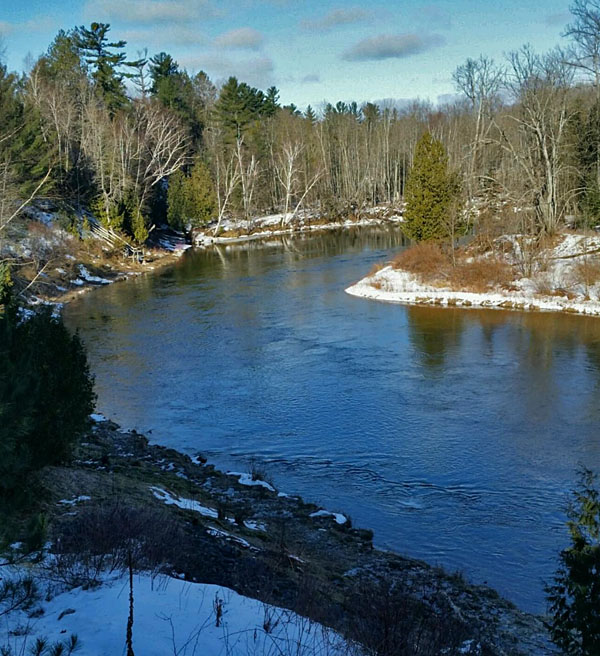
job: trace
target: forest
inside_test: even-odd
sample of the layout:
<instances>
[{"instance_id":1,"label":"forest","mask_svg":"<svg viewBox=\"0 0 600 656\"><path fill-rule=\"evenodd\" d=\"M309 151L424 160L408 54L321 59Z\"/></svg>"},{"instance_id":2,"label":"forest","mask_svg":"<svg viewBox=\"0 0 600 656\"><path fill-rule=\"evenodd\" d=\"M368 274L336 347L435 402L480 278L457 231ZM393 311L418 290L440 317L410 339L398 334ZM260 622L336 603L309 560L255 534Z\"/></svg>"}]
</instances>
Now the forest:
<instances>
[{"instance_id":1,"label":"forest","mask_svg":"<svg viewBox=\"0 0 600 656\"><path fill-rule=\"evenodd\" d=\"M198 227L225 217L249 218L279 212L287 222L303 207L329 219L349 215L379 204L401 205L417 142L426 131L443 144L461 196L461 205L469 223L489 224L496 233L510 231L552 234L562 225L594 226L600 217L600 9L594 4L579 0L572 7L573 21L564 28L565 46L539 54L526 45L497 63L483 54L459 64L453 75L458 100L443 106L417 100L405 106L340 101L317 108L280 104L276 86L262 91L232 77L218 85L203 72L189 74L166 51L151 55L145 50L131 60L124 41L112 36L109 24L95 23L59 32L44 54L29 64L27 73L19 74L0 64L0 186L0 231L12 221L29 199L42 198L54 203L64 227L78 233L82 208L88 210L100 223L141 245L154 224L166 222L178 229Z\"/></svg>"}]
</instances>

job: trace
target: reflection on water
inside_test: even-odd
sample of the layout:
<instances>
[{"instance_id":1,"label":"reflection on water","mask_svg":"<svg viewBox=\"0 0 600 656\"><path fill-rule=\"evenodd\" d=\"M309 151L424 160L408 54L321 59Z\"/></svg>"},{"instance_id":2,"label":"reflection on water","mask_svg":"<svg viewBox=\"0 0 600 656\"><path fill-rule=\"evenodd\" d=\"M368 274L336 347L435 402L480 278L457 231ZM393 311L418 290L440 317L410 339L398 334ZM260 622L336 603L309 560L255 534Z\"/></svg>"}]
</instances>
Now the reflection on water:
<instances>
[{"instance_id":1,"label":"reflection on water","mask_svg":"<svg viewBox=\"0 0 600 656\"><path fill-rule=\"evenodd\" d=\"M398 231L358 229L352 232L229 246L187 255L172 270L101 289L66 308L67 321L82 331L96 375L100 410L126 426L152 432L156 440L192 452L201 451L223 466L243 467L254 456L282 488L351 514L355 524L375 528L376 543L464 572L476 581L486 581L525 608L543 611L543 581L554 571L554 555L564 540L562 506L580 462L600 469L599 436L600 320L575 316L389 305L349 297L342 290L403 244Z\"/></svg>"}]
</instances>

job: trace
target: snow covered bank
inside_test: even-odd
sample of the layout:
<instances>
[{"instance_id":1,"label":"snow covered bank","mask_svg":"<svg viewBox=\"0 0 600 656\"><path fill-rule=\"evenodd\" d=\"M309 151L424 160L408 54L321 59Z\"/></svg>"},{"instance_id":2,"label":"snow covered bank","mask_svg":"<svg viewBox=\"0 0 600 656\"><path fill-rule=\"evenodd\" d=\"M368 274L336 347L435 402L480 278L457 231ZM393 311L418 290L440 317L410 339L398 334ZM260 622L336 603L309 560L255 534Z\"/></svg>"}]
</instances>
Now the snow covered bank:
<instances>
[{"instance_id":1,"label":"snow covered bank","mask_svg":"<svg viewBox=\"0 0 600 656\"><path fill-rule=\"evenodd\" d=\"M153 578L148 574L139 574L134 577L134 610L133 645L135 652L147 656L163 656L167 654L225 656L267 655L272 654L300 656L358 654L334 632L289 611L242 596L227 588L214 585L192 583L165 576ZM81 645L81 652L89 656L109 656L125 653L125 639L129 605L128 576L123 576L107 582L100 587L86 590L79 588L57 595L49 601L40 601L34 613L19 612L8 615L6 636L13 654L29 653L37 638L45 637L50 643L63 642L75 633Z\"/></svg>"},{"instance_id":2,"label":"snow covered bank","mask_svg":"<svg viewBox=\"0 0 600 656\"><path fill-rule=\"evenodd\" d=\"M221 222L218 234L215 234L217 224L212 224L194 234L194 242L196 246L257 240L270 237L315 231L323 231L345 229L353 227L382 225L388 223L397 224L402 222L402 209L396 210L386 207L374 207L362 211L359 215L336 221L324 221L318 213L310 212L299 212L297 216L286 218L284 214L277 214L253 218L249 220L235 219L228 219Z\"/></svg>"},{"instance_id":3,"label":"snow covered bank","mask_svg":"<svg viewBox=\"0 0 600 656\"><path fill-rule=\"evenodd\" d=\"M600 247L600 238L572 234L562 235L556 246L537 255L531 266L530 275L516 278L508 288L497 285L484 292L477 292L453 288L438 282L424 282L420 276L389 265L344 290L350 295L388 302L411 304L541 311L555 311L594 316L600 316L600 279L594 280L592 276L594 267L600 268L597 252ZM510 243L511 249L505 256L508 263L518 272L518 258L523 256L519 251L521 244L510 237L504 237L505 242ZM590 278L586 279L586 266L590 272Z\"/></svg>"}]
</instances>

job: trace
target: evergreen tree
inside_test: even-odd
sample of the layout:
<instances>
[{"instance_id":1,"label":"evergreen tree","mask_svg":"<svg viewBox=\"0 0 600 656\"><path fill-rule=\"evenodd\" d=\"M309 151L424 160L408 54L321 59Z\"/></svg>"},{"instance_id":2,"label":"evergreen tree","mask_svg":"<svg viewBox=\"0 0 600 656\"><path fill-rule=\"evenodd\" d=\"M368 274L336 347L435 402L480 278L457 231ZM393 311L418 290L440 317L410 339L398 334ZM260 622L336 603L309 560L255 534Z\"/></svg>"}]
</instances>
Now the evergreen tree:
<instances>
[{"instance_id":1,"label":"evergreen tree","mask_svg":"<svg viewBox=\"0 0 600 656\"><path fill-rule=\"evenodd\" d=\"M448 171L448 158L442 143L434 138L427 131L417 143L412 168L407 182L405 195L406 205L404 216L403 230L408 237L416 241L437 240L450 236L449 223L450 213L456 211L452 206L458 194L457 179Z\"/></svg>"},{"instance_id":2,"label":"evergreen tree","mask_svg":"<svg viewBox=\"0 0 600 656\"><path fill-rule=\"evenodd\" d=\"M172 175L169 180L167 217L170 225L178 229L186 229L188 225L195 228L206 225L215 215L217 211L217 204L215 191L209 169L203 161L198 158L187 177L180 170Z\"/></svg>"},{"instance_id":3,"label":"evergreen tree","mask_svg":"<svg viewBox=\"0 0 600 656\"><path fill-rule=\"evenodd\" d=\"M239 83L236 77L230 77L222 88L214 109L214 115L217 122L223 129L227 140L233 141L242 136L251 124L260 118L264 102L264 93L244 83Z\"/></svg>"},{"instance_id":4,"label":"evergreen tree","mask_svg":"<svg viewBox=\"0 0 600 656\"><path fill-rule=\"evenodd\" d=\"M262 114L266 117L271 117L275 115L277 111L280 107L279 102L279 91L274 85L267 90L265 96L262 110Z\"/></svg>"},{"instance_id":5,"label":"evergreen tree","mask_svg":"<svg viewBox=\"0 0 600 656\"><path fill-rule=\"evenodd\" d=\"M163 83L179 73L179 66L172 56L165 52L161 52L150 59L150 72L152 83L151 92L160 98L161 86Z\"/></svg>"},{"instance_id":6,"label":"evergreen tree","mask_svg":"<svg viewBox=\"0 0 600 656\"><path fill-rule=\"evenodd\" d=\"M308 105L305 112L305 117L309 122L312 126L316 123L317 119L317 117L311 105Z\"/></svg>"},{"instance_id":7,"label":"evergreen tree","mask_svg":"<svg viewBox=\"0 0 600 656\"><path fill-rule=\"evenodd\" d=\"M131 75L118 70L123 66L135 67L139 62L127 62L125 53L121 52L127 43L122 40L110 42L107 35L110 30L110 24L93 22L89 29L82 25L74 30L74 38L77 48L83 53L86 63L92 67L92 78L99 94L112 114L127 104L127 100L123 78Z\"/></svg>"},{"instance_id":8,"label":"evergreen tree","mask_svg":"<svg viewBox=\"0 0 600 656\"><path fill-rule=\"evenodd\" d=\"M19 79L15 73L9 73L5 65L0 64L0 147L0 181L2 182L4 201L10 196L28 195L36 188L51 166L55 145L44 138L38 108L23 95L23 81ZM8 187L12 187L9 193Z\"/></svg>"},{"instance_id":9,"label":"evergreen tree","mask_svg":"<svg viewBox=\"0 0 600 656\"><path fill-rule=\"evenodd\" d=\"M23 487L28 475L46 465L57 464L68 460L76 441L86 428L94 405L93 380L90 374L83 345L77 336L70 335L60 319L52 316L49 308L24 321L19 321L16 309L10 305L0 316L0 495L5 496Z\"/></svg>"},{"instance_id":10,"label":"evergreen tree","mask_svg":"<svg viewBox=\"0 0 600 656\"><path fill-rule=\"evenodd\" d=\"M568 528L572 544L560 553L560 564L552 585L547 586L546 591L552 617L549 628L553 642L567 654L575 656L591 656L600 654L600 492L597 485L597 476L587 469L580 471L580 482L568 510Z\"/></svg>"},{"instance_id":11,"label":"evergreen tree","mask_svg":"<svg viewBox=\"0 0 600 656\"><path fill-rule=\"evenodd\" d=\"M205 73L201 72L191 79L186 71L181 71L176 61L167 53L161 52L150 59L150 74L152 81L151 93L165 106L177 113L188 128L193 141L199 146L206 119L205 114L207 105L214 98L215 89Z\"/></svg>"},{"instance_id":12,"label":"evergreen tree","mask_svg":"<svg viewBox=\"0 0 600 656\"><path fill-rule=\"evenodd\" d=\"M38 63L39 71L45 80L60 81L63 89L66 88L74 92L78 91L82 79L87 72L87 66L83 59L74 34L60 30L54 40L48 48L46 54L41 57Z\"/></svg>"}]
</instances>

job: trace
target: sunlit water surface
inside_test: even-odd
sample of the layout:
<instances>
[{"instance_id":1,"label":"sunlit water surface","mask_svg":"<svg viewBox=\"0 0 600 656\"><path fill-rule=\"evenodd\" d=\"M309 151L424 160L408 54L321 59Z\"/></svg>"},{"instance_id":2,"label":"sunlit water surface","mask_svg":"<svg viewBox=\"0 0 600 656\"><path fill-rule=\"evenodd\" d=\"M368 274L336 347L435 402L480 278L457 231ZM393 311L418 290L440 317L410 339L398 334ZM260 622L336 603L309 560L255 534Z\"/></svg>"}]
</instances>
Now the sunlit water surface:
<instances>
[{"instance_id":1,"label":"sunlit water surface","mask_svg":"<svg viewBox=\"0 0 600 656\"><path fill-rule=\"evenodd\" d=\"M269 474L279 488L349 514L355 525L374 528L376 544L459 571L475 582L486 582L527 610L544 611L543 583L554 572L556 552L565 541L563 508L567 492L574 484L579 463L600 469L600 320L562 315L409 307L351 298L342 290L403 245L397 231L365 229L347 233L229 247L188 254L171 270L103 288L66 307L67 324L78 328L88 347L97 386L99 409L124 426L149 431L155 441L192 453L202 452L219 466L243 469L252 460Z\"/></svg>"}]
</instances>

